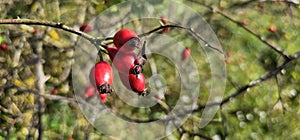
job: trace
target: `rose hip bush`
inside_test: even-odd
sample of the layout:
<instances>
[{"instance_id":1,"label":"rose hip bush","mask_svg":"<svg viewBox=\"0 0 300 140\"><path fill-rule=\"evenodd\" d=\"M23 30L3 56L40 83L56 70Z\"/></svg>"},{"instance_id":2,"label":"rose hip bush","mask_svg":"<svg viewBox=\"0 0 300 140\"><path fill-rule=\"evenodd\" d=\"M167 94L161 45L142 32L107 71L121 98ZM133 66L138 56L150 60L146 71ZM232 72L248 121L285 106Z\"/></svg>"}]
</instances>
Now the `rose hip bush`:
<instances>
[{"instance_id":1,"label":"rose hip bush","mask_svg":"<svg viewBox=\"0 0 300 140\"><path fill-rule=\"evenodd\" d=\"M107 34L102 34L94 36L103 39L108 38L108 43L99 45L98 51L102 53L94 63L93 68L89 69L90 75L88 84L83 86L81 95L85 101L77 100L83 103L94 101L100 104L94 108L105 105L125 119L135 122L140 122L164 118L167 113L174 108L180 96L181 82L179 75L171 61L159 55L153 55L148 58L141 54L143 47L153 45L149 37L140 38L141 34L161 26L177 24L170 18L175 11L166 12L162 5L167 1L147 1L140 7L136 5L131 5L131 10L147 9L151 11L147 4L159 5L154 10L162 14L154 19L136 20L121 27L123 18L118 18L119 9L114 9L114 5L123 1L107 1L87 2L82 0L76 1L49 1L45 2L29 0L21 1L12 0L0 2L1 19L34 19L38 21L50 21L56 23L54 27L28 24L14 25L2 23L0 27L0 42L1 46L0 57L0 138L7 139L110 139L110 137L99 132L89 123L78 107L76 97L73 92L72 75L72 66L77 55L73 48L80 47L84 53L86 48L93 47L93 44L80 46L79 36L71 32L60 30L65 24L77 32L81 31L92 36L98 27L87 22L108 8L112 8L115 14L106 19L101 19L100 26L119 26ZM154 33L160 38L168 36L186 46L186 49L176 48L173 43L163 46L159 46L162 53L168 47L179 50L178 57L183 67L189 65L189 60L196 61L199 72L201 92L197 102L198 107L181 127L168 137L173 139L297 139L300 135L299 130L299 86L300 82L299 52L300 39L298 39L300 23L299 1L242 1L216 0L199 2L191 0L185 0L185 4L201 14L216 33L223 47L226 64L227 76L227 84L223 101L217 114L206 127L200 128L199 123L202 110L201 106L205 104L210 94L209 90L218 87L211 87L211 72L206 55L200 48L192 47L198 45L191 36L181 33L191 31L170 26L164 27ZM161 103L148 108L131 107L120 100L113 86L118 83L119 87L124 86L125 95L133 93L141 97L155 97ZM154 72L160 72L164 80L158 80L152 77ZM190 19L188 23L197 23L198 19ZM160 95L161 91L155 87L162 87L165 94ZM114 25L106 24L105 20L113 21ZM88 53L85 61L91 61ZM136 17L129 12L127 17ZM118 125L111 121L109 125ZM202 36L208 35L203 31Z\"/></svg>"}]
</instances>

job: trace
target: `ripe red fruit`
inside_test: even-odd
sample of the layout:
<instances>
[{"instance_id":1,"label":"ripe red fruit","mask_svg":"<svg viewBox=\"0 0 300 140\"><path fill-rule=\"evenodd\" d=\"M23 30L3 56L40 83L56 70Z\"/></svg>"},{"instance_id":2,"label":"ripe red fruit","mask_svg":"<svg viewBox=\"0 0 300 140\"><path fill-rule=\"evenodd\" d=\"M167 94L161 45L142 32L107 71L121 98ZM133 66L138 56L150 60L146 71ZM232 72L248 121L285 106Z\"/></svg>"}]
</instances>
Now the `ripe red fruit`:
<instances>
[{"instance_id":1,"label":"ripe red fruit","mask_svg":"<svg viewBox=\"0 0 300 140\"><path fill-rule=\"evenodd\" d=\"M276 26L272 25L268 28L269 31L275 33L277 30Z\"/></svg>"},{"instance_id":2,"label":"ripe red fruit","mask_svg":"<svg viewBox=\"0 0 300 140\"><path fill-rule=\"evenodd\" d=\"M79 30L83 32L91 32L93 29L94 28L90 25L86 23L85 23L81 25Z\"/></svg>"},{"instance_id":3,"label":"ripe red fruit","mask_svg":"<svg viewBox=\"0 0 300 140\"><path fill-rule=\"evenodd\" d=\"M95 95L95 91L96 91L93 85L88 85L85 90L84 95L85 98L89 98L94 96Z\"/></svg>"},{"instance_id":4,"label":"ripe red fruit","mask_svg":"<svg viewBox=\"0 0 300 140\"><path fill-rule=\"evenodd\" d=\"M161 22L164 24L168 23L167 22L167 18L164 16L161 17Z\"/></svg>"},{"instance_id":5,"label":"ripe red fruit","mask_svg":"<svg viewBox=\"0 0 300 140\"><path fill-rule=\"evenodd\" d=\"M240 22L244 25L247 25L248 24L248 20L246 19L244 19Z\"/></svg>"},{"instance_id":6,"label":"ripe red fruit","mask_svg":"<svg viewBox=\"0 0 300 140\"><path fill-rule=\"evenodd\" d=\"M126 88L135 92L139 94L140 95L145 96L147 94L147 90L145 85L146 83L145 77L144 77L143 73L137 74L138 75L130 74L119 73L119 78L120 76L121 81Z\"/></svg>"},{"instance_id":7,"label":"ripe red fruit","mask_svg":"<svg viewBox=\"0 0 300 140\"><path fill-rule=\"evenodd\" d=\"M187 59L190 55L191 51L190 48L185 48L182 54L182 60L181 58L182 61Z\"/></svg>"},{"instance_id":8,"label":"ripe red fruit","mask_svg":"<svg viewBox=\"0 0 300 140\"><path fill-rule=\"evenodd\" d=\"M2 43L1 46L1 50L5 52L7 51L7 44L6 43Z\"/></svg>"},{"instance_id":9,"label":"ripe red fruit","mask_svg":"<svg viewBox=\"0 0 300 140\"><path fill-rule=\"evenodd\" d=\"M97 89L100 94L104 94L111 93L112 89L111 90L111 86L113 82L113 72L112 68L109 63L104 61L101 61L96 64L95 65L91 70L90 75L90 81L93 86L97 88Z\"/></svg>"},{"instance_id":10,"label":"ripe red fruit","mask_svg":"<svg viewBox=\"0 0 300 140\"><path fill-rule=\"evenodd\" d=\"M58 92L59 91L55 88L54 87L51 91L52 96L53 95L56 95Z\"/></svg>"},{"instance_id":11,"label":"ripe red fruit","mask_svg":"<svg viewBox=\"0 0 300 140\"><path fill-rule=\"evenodd\" d=\"M114 47L107 47L106 49L111 60L112 61L113 61L115 56L118 52L118 48Z\"/></svg>"},{"instance_id":12,"label":"ripe red fruit","mask_svg":"<svg viewBox=\"0 0 300 140\"><path fill-rule=\"evenodd\" d=\"M136 74L141 73L142 69L142 66L140 65L140 61L137 55L133 52L128 53L124 53L121 51L117 51L119 50L115 47L106 47L106 49L108 52L109 58L110 56L111 61L113 61L113 64L119 72L126 73L132 73ZM117 57L117 59L113 59L116 57Z\"/></svg>"},{"instance_id":13,"label":"ripe red fruit","mask_svg":"<svg viewBox=\"0 0 300 140\"><path fill-rule=\"evenodd\" d=\"M39 33L39 30L38 29L34 29L33 33L36 37Z\"/></svg>"},{"instance_id":14,"label":"ripe red fruit","mask_svg":"<svg viewBox=\"0 0 300 140\"><path fill-rule=\"evenodd\" d=\"M167 22L167 18L164 16L161 17L161 22L165 25ZM170 31L170 27L167 27L163 28L163 33L171 32Z\"/></svg>"},{"instance_id":15,"label":"ripe red fruit","mask_svg":"<svg viewBox=\"0 0 300 140\"><path fill-rule=\"evenodd\" d=\"M120 50L124 52L132 52L134 49L139 47L140 40L136 33L130 30L126 29L123 29L119 31L114 35L113 40L114 45Z\"/></svg>"},{"instance_id":16,"label":"ripe red fruit","mask_svg":"<svg viewBox=\"0 0 300 140\"><path fill-rule=\"evenodd\" d=\"M113 60L113 64L119 72L127 74L130 73L136 74L141 73L142 69L139 62L138 56L133 52L128 53L118 52L115 56Z\"/></svg>"}]
</instances>

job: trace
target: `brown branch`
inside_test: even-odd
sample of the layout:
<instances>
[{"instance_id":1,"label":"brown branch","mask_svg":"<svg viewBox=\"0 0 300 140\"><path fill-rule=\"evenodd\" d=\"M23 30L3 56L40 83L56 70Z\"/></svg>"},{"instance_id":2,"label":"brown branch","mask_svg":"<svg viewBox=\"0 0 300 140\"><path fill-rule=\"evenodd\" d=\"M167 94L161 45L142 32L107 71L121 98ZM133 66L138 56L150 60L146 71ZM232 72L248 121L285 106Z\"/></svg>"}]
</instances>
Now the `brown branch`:
<instances>
[{"instance_id":1,"label":"brown branch","mask_svg":"<svg viewBox=\"0 0 300 140\"><path fill-rule=\"evenodd\" d=\"M106 52L102 50L106 50L103 48L98 48L98 46L102 46L103 47L107 45L113 43L111 42L107 43L103 43L106 41L110 41L114 38L113 37L99 38L94 37L90 35L70 27L61 22L55 23L57 22L44 21L28 19L0 19L0 24L17 24L34 25L38 25L56 28L59 29L75 34L82 37L87 40L101 51L102 52ZM175 25L164 25L159 27L158 27L146 33L139 35L139 37L143 37L151 34L162 29L170 27L177 28L186 29L193 33L194 34L207 44L207 42L200 36L196 33L190 28L186 28L181 26ZM221 51L209 45L207 46L219 52L221 52ZM102 57L101 53L100 52L100 57Z\"/></svg>"},{"instance_id":2,"label":"brown branch","mask_svg":"<svg viewBox=\"0 0 300 140\"><path fill-rule=\"evenodd\" d=\"M252 29L249 27L243 24L238 21L235 20L230 16L219 10L216 10L216 14L217 13L221 15L234 23L235 23L239 26L246 30L247 32L251 34L265 44L275 51L281 55L286 59L290 59L289 53L288 55L281 47L280 47L274 44L273 44L265 38L261 36Z\"/></svg>"},{"instance_id":3,"label":"brown branch","mask_svg":"<svg viewBox=\"0 0 300 140\"><path fill-rule=\"evenodd\" d=\"M71 103L74 102L75 104L76 100L72 98L69 98L61 96L56 95L44 94L40 94L38 90L29 89L24 87L22 87L15 85L5 85L7 86L0 87L0 88L11 89L17 89L19 92L23 92L32 93L37 96L38 96L51 100L55 100L67 103Z\"/></svg>"},{"instance_id":4,"label":"brown branch","mask_svg":"<svg viewBox=\"0 0 300 140\"><path fill-rule=\"evenodd\" d=\"M201 105L196 108L192 110L185 110L184 113L178 114L177 116L173 117L169 117L165 119L161 119L160 121L168 121L172 120L177 119L177 117L183 116L191 112L197 112L202 110L205 108L209 108L215 106L221 106L227 103L238 96L242 95L248 89L256 86L263 82L268 80L280 73L280 71L286 68L294 61L300 58L300 51L291 56L289 60L287 60L278 67L275 70L271 71L265 75L264 75L257 79L252 81L245 85L239 88L236 92L229 96L225 98L221 101L220 102L216 102L204 105ZM151 120L142 120L145 122L149 122ZM136 120L131 120L134 121L138 121Z\"/></svg>"},{"instance_id":5,"label":"brown branch","mask_svg":"<svg viewBox=\"0 0 300 140\"><path fill-rule=\"evenodd\" d=\"M98 110L100 109L88 103L83 100L82 101L79 97L77 100L75 98L71 98L57 95L45 94L40 94L38 90L30 89L23 87L22 87L12 84L13 85L8 85L0 86L0 89L15 89L19 91L19 92L30 93L31 93L37 96L42 97L49 100L58 101L65 103L76 103L76 104L78 103L88 106L88 107L94 109L94 110ZM0 108L1 110L1 105Z\"/></svg>"},{"instance_id":6,"label":"brown branch","mask_svg":"<svg viewBox=\"0 0 300 140\"><path fill-rule=\"evenodd\" d=\"M229 96L224 99L220 102L211 103L206 105L199 106L197 109L191 111L199 111L207 107L212 107L217 105L217 106L226 104L227 103L238 96L241 95L250 88L256 86L265 81L268 80L273 77L277 75L282 70L289 66L291 63L299 58L300 58L300 51L296 53L295 54L290 56L290 59L287 60L275 69L276 70L271 71L265 75L264 75L257 79L252 81L245 85L239 88L236 92Z\"/></svg>"},{"instance_id":7,"label":"brown branch","mask_svg":"<svg viewBox=\"0 0 300 140\"><path fill-rule=\"evenodd\" d=\"M194 31L194 29L190 27L186 27L179 25L162 25L160 26L155 28L145 33L138 35L140 37L144 37L156 32L165 28L177 28L186 30L194 35L199 39L205 44L205 47L208 47L214 50L215 50L220 53L223 54L223 51L210 45L201 35Z\"/></svg>"},{"instance_id":8,"label":"brown branch","mask_svg":"<svg viewBox=\"0 0 300 140\"><path fill-rule=\"evenodd\" d=\"M191 2L196 3L200 5L205 7L211 11L211 12L216 13L222 16L230 21L234 23L238 26L242 28L265 44L275 51L281 55L286 59L290 59L291 56L288 54L280 47L274 44L273 44L269 41L257 33L249 27L236 20L232 17L218 9L219 8L209 6L204 4L204 3L192 0L188 0Z\"/></svg>"},{"instance_id":9,"label":"brown branch","mask_svg":"<svg viewBox=\"0 0 300 140\"><path fill-rule=\"evenodd\" d=\"M97 44L97 43L99 39L96 38L92 36L78 30L75 30L75 29L68 26L63 23L60 22L56 23L57 22L44 21L28 19L0 19L0 24L17 24L34 25L38 25L51 27L63 30L77 35L80 36L89 41L89 42L97 47L101 44Z\"/></svg>"},{"instance_id":10,"label":"brown branch","mask_svg":"<svg viewBox=\"0 0 300 140\"><path fill-rule=\"evenodd\" d=\"M297 6L298 5L300 4L291 0L250 0L248 1L244 1L235 3L229 6L228 5L228 9L237 8L235 7L242 8L248 6L248 5L254 3L252 2L267 3L282 2L293 5Z\"/></svg>"},{"instance_id":11,"label":"brown branch","mask_svg":"<svg viewBox=\"0 0 300 140\"><path fill-rule=\"evenodd\" d=\"M221 105L226 103L230 101L233 98L239 95L245 91L249 88L256 86L261 83L275 76L279 73L280 73L280 71L289 66L289 64L300 57L300 52L297 53L291 56L289 60L287 60L278 67L275 70L271 71L265 75L253 81L252 81L246 85L238 89L235 93L228 97L223 100L222 99Z\"/></svg>"},{"instance_id":12,"label":"brown branch","mask_svg":"<svg viewBox=\"0 0 300 140\"><path fill-rule=\"evenodd\" d=\"M34 53L35 52L39 59L38 60L35 66L36 66L36 74L37 78L36 87L38 90L38 91L42 96L45 92L45 82L50 78L46 76L45 76L42 59L42 50L43 52L42 44L37 42L41 42L39 41L41 40L35 40L36 42L34 43L33 44L33 48L35 49ZM42 97L38 97L37 100L39 100L35 103L37 103L38 111L37 113L38 117L38 138L36 139L40 140L42 139L43 133L43 128L42 117L44 110L45 103L44 102L44 98Z\"/></svg>"}]
</instances>

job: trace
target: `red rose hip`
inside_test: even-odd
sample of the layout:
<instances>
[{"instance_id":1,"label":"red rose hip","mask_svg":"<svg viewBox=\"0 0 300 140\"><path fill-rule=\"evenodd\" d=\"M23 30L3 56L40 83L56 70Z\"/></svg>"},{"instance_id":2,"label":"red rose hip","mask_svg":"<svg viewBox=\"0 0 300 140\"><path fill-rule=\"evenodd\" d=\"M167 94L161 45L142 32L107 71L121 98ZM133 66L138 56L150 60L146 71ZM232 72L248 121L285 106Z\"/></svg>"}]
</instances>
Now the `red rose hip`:
<instances>
[{"instance_id":1,"label":"red rose hip","mask_svg":"<svg viewBox=\"0 0 300 140\"><path fill-rule=\"evenodd\" d=\"M118 52L115 56L113 60L113 64L119 72L127 74L129 73L138 74L142 72L142 66L140 66L139 59L137 55L133 52L128 53Z\"/></svg>"},{"instance_id":2,"label":"red rose hip","mask_svg":"<svg viewBox=\"0 0 300 140\"><path fill-rule=\"evenodd\" d=\"M94 96L95 95L95 91L96 91L93 85L88 85L85 90L84 95L85 98L89 98Z\"/></svg>"},{"instance_id":3,"label":"red rose hip","mask_svg":"<svg viewBox=\"0 0 300 140\"><path fill-rule=\"evenodd\" d=\"M165 25L167 24L167 18L164 16L162 16L161 19L161 24L162 22L164 26ZM171 32L170 31L170 27L167 27L163 28L163 33Z\"/></svg>"},{"instance_id":4,"label":"red rose hip","mask_svg":"<svg viewBox=\"0 0 300 140\"><path fill-rule=\"evenodd\" d=\"M95 65L91 70L90 75L90 81L93 86L95 86L100 94L104 94L111 93L112 89L111 90L111 86L113 82L113 72L112 68L109 63L104 61L101 61L96 64Z\"/></svg>"},{"instance_id":5,"label":"red rose hip","mask_svg":"<svg viewBox=\"0 0 300 140\"><path fill-rule=\"evenodd\" d=\"M138 75L130 74L119 73L119 78L120 76L121 81L126 88L135 92L139 94L140 95L145 96L147 94L147 90L145 85L146 83L145 77L144 77L143 73L137 74Z\"/></svg>"},{"instance_id":6,"label":"red rose hip","mask_svg":"<svg viewBox=\"0 0 300 140\"><path fill-rule=\"evenodd\" d=\"M190 48L185 48L185 49L182 53L182 58L181 59L182 61L188 59L188 57L189 57L191 52Z\"/></svg>"},{"instance_id":7,"label":"red rose hip","mask_svg":"<svg viewBox=\"0 0 300 140\"><path fill-rule=\"evenodd\" d=\"M115 56L118 52L118 48L114 47L107 47L106 49L111 60L112 61L113 61Z\"/></svg>"},{"instance_id":8,"label":"red rose hip","mask_svg":"<svg viewBox=\"0 0 300 140\"><path fill-rule=\"evenodd\" d=\"M273 25L271 25L268 29L270 32L275 33L277 31L277 27Z\"/></svg>"},{"instance_id":9,"label":"red rose hip","mask_svg":"<svg viewBox=\"0 0 300 140\"><path fill-rule=\"evenodd\" d=\"M55 88L54 87L51 91L52 96L53 95L56 95L58 92L59 91Z\"/></svg>"},{"instance_id":10,"label":"red rose hip","mask_svg":"<svg viewBox=\"0 0 300 140\"><path fill-rule=\"evenodd\" d=\"M161 17L161 22L164 24L168 23L167 22L167 18L164 16Z\"/></svg>"},{"instance_id":11,"label":"red rose hip","mask_svg":"<svg viewBox=\"0 0 300 140\"><path fill-rule=\"evenodd\" d=\"M114 45L121 51L124 52L132 52L134 49L139 47L139 44L140 40L136 33L130 30L126 29L123 29L119 31L114 35L113 40Z\"/></svg>"},{"instance_id":12,"label":"red rose hip","mask_svg":"<svg viewBox=\"0 0 300 140\"><path fill-rule=\"evenodd\" d=\"M1 50L5 52L7 51L7 44L3 43L2 45L1 43Z\"/></svg>"}]
</instances>

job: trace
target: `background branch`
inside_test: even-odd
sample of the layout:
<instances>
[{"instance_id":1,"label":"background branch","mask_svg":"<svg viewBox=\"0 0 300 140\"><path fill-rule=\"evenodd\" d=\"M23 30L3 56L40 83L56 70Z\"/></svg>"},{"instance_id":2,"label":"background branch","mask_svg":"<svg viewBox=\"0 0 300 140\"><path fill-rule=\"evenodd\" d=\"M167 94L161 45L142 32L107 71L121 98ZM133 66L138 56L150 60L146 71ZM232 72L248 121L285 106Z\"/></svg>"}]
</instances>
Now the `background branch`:
<instances>
[{"instance_id":1,"label":"background branch","mask_svg":"<svg viewBox=\"0 0 300 140\"><path fill-rule=\"evenodd\" d=\"M216 7L212 7L205 4L201 2L192 0L188 0L194 3L196 3L205 7L210 10L210 12L216 13L222 16L230 21L234 23L238 26L242 28L246 31L251 34L258 39L263 43L265 44L273 50L280 54L281 55L286 59L290 59L291 56L288 54L282 49L278 46L272 43L254 31L254 30L247 26L243 24L239 21L235 20L235 19L224 12ZM248 4L248 2L244 2L247 4Z\"/></svg>"},{"instance_id":2,"label":"background branch","mask_svg":"<svg viewBox=\"0 0 300 140\"><path fill-rule=\"evenodd\" d=\"M75 34L82 37L90 42L90 43L95 45L95 47L97 47L101 44L97 44L97 43L99 39L96 38L90 35L75 29L68 26L63 23L59 22L59 23L47 21L36 20L30 19L0 19L0 24L17 24L34 25L39 25L44 26L51 27L63 30L68 32L71 33Z\"/></svg>"}]
</instances>

